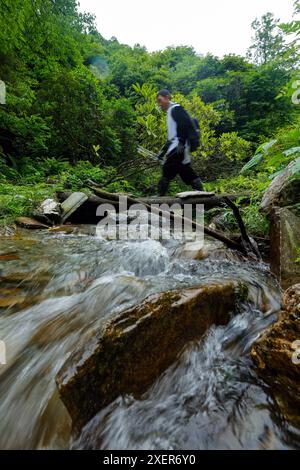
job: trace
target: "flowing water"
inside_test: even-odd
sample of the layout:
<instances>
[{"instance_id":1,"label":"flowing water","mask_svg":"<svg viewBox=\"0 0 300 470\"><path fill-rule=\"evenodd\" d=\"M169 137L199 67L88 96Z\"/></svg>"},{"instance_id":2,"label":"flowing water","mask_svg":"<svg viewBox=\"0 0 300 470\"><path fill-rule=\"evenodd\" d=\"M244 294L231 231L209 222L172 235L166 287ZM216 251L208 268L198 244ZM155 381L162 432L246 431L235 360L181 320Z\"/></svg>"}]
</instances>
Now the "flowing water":
<instances>
[{"instance_id":1,"label":"flowing water","mask_svg":"<svg viewBox=\"0 0 300 470\"><path fill-rule=\"evenodd\" d=\"M61 449L65 448L84 449L277 449L296 448L299 444L298 432L282 420L268 390L256 377L249 354L253 342L265 328L273 322L280 307L280 289L264 264L258 265L240 261L227 254L219 259L193 261L176 256L179 241L109 241L94 237L88 228L81 233L71 234L21 231L19 236L0 240L0 273L1 279L0 338L6 345L6 365L0 365L0 449ZM139 302L151 293L232 279L249 285L249 300L241 303L227 326L212 327L204 338L187 345L180 357L156 382L139 401L129 396L119 398L93 418L85 427L75 441L71 439L71 424L68 414L58 396L55 384L55 376L71 352L88 337L91 330L100 326L110 317Z\"/></svg>"}]
</instances>

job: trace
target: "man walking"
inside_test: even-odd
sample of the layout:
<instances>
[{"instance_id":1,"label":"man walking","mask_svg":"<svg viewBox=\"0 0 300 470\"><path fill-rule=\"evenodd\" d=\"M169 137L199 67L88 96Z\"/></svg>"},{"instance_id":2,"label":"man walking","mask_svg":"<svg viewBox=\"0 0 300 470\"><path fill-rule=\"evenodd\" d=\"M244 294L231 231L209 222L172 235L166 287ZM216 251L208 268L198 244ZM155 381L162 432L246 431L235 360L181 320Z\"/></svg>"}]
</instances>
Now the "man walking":
<instances>
[{"instance_id":1,"label":"man walking","mask_svg":"<svg viewBox=\"0 0 300 470\"><path fill-rule=\"evenodd\" d=\"M194 189L199 191L203 191L203 185L201 179L194 171L191 166L190 150L188 141L191 124L191 119L188 114L182 106L176 103L171 101L171 93L167 90L160 90L157 95L157 101L159 105L167 114L168 141L157 156L159 160L163 160L164 156L166 156L162 169L162 177L158 186L159 195L163 197L166 193L170 182L179 174L183 181Z\"/></svg>"}]
</instances>

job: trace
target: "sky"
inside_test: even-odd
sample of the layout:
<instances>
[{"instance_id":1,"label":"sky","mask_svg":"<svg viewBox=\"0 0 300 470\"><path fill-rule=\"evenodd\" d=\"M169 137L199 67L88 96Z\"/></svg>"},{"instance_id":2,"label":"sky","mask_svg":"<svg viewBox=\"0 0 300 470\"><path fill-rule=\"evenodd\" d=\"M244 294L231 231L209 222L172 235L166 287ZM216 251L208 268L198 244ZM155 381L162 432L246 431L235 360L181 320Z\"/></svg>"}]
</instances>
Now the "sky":
<instances>
[{"instance_id":1,"label":"sky","mask_svg":"<svg viewBox=\"0 0 300 470\"><path fill-rule=\"evenodd\" d=\"M80 10L95 14L98 29L104 38L109 39L114 35L120 42L133 46L138 43L144 46L150 51L161 50L168 46L186 45L193 46L197 53L211 53L220 57L229 53L245 55L250 44L252 35L251 24L254 19L269 11L273 13L284 22L292 20L293 11L293 0L150 0L146 1L136 0L80 0Z\"/></svg>"}]
</instances>

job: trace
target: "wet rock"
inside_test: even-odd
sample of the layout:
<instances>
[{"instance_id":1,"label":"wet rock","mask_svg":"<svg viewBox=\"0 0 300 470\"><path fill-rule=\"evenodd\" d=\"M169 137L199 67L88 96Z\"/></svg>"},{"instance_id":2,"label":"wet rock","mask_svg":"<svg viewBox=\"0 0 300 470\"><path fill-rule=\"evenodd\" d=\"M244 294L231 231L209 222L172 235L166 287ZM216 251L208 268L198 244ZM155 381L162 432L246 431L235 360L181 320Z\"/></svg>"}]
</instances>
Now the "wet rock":
<instances>
[{"instance_id":1,"label":"wet rock","mask_svg":"<svg viewBox=\"0 0 300 470\"><path fill-rule=\"evenodd\" d=\"M270 213L274 207L283 207L295 204L300 202L300 178L299 169L297 172L297 168L300 163L300 157L294 161L290 163L286 169L274 179L269 187L266 191L262 200L261 205L261 210L267 213Z\"/></svg>"},{"instance_id":2,"label":"wet rock","mask_svg":"<svg viewBox=\"0 0 300 470\"><path fill-rule=\"evenodd\" d=\"M27 217L18 217L16 220L16 222L19 226L30 229L48 229L48 226L40 222L35 219Z\"/></svg>"},{"instance_id":3,"label":"wet rock","mask_svg":"<svg viewBox=\"0 0 300 470\"><path fill-rule=\"evenodd\" d=\"M49 228L49 232L53 232L55 233L59 232L67 234L76 233L77 229L77 226L71 225L61 225L57 226L54 226Z\"/></svg>"},{"instance_id":4,"label":"wet rock","mask_svg":"<svg viewBox=\"0 0 300 470\"><path fill-rule=\"evenodd\" d=\"M64 225L54 226L49 228L49 232L54 233L74 234L79 235L95 236L96 234L97 229L96 225L82 224L75 225L73 224L68 224Z\"/></svg>"},{"instance_id":5,"label":"wet rock","mask_svg":"<svg viewBox=\"0 0 300 470\"><path fill-rule=\"evenodd\" d=\"M218 260L222 259L235 260L239 260L243 257L239 253L234 251L227 248L223 243L216 240L205 238L204 244L199 241L191 242L187 242L177 248L174 254L178 257L196 260L213 259Z\"/></svg>"},{"instance_id":6,"label":"wet rock","mask_svg":"<svg viewBox=\"0 0 300 470\"><path fill-rule=\"evenodd\" d=\"M292 287L286 291L283 298L285 310L280 313L279 320L268 329L266 331L255 344L252 349L251 354L258 373L271 388L275 400L283 416L295 426L300 427L300 418L299 414L300 404L300 389L299 389L300 377L300 284Z\"/></svg>"},{"instance_id":7,"label":"wet rock","mask_svg":"<svg viewBox=\"0 0 300 470\"><path fill-rule=\"evenodd\" d=\"M56 224L60 222L61 218L61 207L59 203L53 199L49 198L44 201L41 204L33 213L33 214L35 218L43 223L50 225Z\"/></svg>"},{"instance_id":8,"label":"wet rock","mask_svg":"<svg viewBox=\"0 0 300 470\"><path fill-rule=\"evenodd\" d=\"M300 282L300 264L295 262L298 256L298 250L300 246L300 218L289 208L276 208L272 211L270 223L270 237L271 253L270 251L271 268L272 272L276 275L281 285L284 289L296 283Z\"/></svg>"},{"instance_id":9,"label":"wet rock","mask_svg":"<svg viewBox=\"0 0 300 470\"><path fill-rule=\"evenodd\" d=\"M13 273L10 273L6 275L0 275L0 309L9 309L10 312L13 313L36 303L42 299L42 294L43 289L50 279L50 276L45 273L36 273L17 272Z\"/></svg>"},{"instance_id":10,"label":"wet rock","mask_svg":"<svg viewBox=\"0 0 300 470\"><path fill-rule=\"evenodd\" d=\"M289 312L293 312L297 314L300 314L300 284L298 284L291 287L284 293L283 298L283 303L286 311Z\"/></svg>"},{"instance_id":11,"label":"wet rock","mask_svg":"<svg viewBox=\"0 0 300 470\"><path fill-rule=\"evenodd\" d=\"M40 297L30 297L24 294L25 295L15 296L4 296L0 298L0 310L1 308L10 309L14 309L13 311L17 308L18 310L21 309L25 308L36 303L40 300Z\"/></svg>"},{"instance_id":12,"label":"wet rock","mask_svg":"<svg viewBox=\"0 0 300 470\"><path fill-rule=\"evenodd\" d=\"M229 321L230 313L234 310L236 297L236 288L234 283L221 283L152 295L138 305L125 311L107 323L102 330L97 332L88 344L72 354L58 374L56 380L60 395L72 418L74 429L78 430L100 410L121 395L131 394L139 398L148 389L164 370L172 364L189 341L200 338L212 324L225 324Z\"/></svg>"},{"instance_id":13,"label":"wet rock","mask_svg":"<svg viewBox=\"0 0 300 470\"><path fill-rule=\"evenodd\" d=\"M12 226L8 226L0 227L0 238L13 237L15 235L17 227L14 225Z\"/></svg>"}]
</instances>

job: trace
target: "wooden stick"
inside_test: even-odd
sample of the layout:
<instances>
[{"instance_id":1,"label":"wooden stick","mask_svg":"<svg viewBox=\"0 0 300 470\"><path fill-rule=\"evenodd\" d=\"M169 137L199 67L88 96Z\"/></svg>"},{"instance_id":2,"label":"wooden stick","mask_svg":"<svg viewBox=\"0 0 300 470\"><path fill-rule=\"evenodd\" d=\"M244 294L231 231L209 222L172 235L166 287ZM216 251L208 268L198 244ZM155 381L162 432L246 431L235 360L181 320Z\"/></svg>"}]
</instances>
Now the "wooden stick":
<instances>
[{"instance_id":1,"label":"wooden stick","mask_svg":"<svg viewBox=\"0 0 300 470\"><path fill-rule=\"evenodd\" d=\"M261 255L258 249L254 244L249 237L243 220L238 207L234 204L232 200L226 196L225 195L224 200L224 201L227 205L232 210L233 214L237 221L241 234L241 238L246 251L248 252L250 251L252 255L256 258L261 260Z\"/></svg>"}]
</instances>

